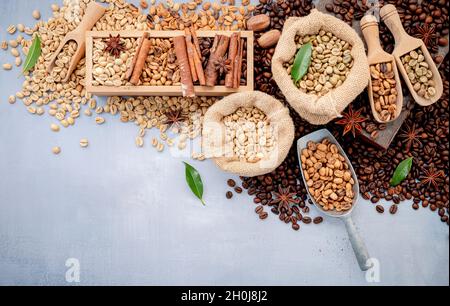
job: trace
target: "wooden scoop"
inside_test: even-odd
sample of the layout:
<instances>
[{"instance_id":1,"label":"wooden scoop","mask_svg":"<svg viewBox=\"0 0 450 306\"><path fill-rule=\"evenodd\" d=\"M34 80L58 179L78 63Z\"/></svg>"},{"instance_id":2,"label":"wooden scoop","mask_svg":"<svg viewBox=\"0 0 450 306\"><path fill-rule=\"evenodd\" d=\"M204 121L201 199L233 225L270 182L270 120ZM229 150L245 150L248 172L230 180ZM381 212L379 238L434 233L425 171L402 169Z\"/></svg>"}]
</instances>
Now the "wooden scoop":
<instances>
[{"instance_id":1,"label":"wooden scoop","mask_svg":"<svg viewBox=\"0 0 450 306\"><path fill-rule=\"evenodd\" d=\"M417 103L422 106L427 106L432 104L439 100L443 93L443 85L441 77L435 64L430 54L422 40L414 38L407 34L402 25L396 7L393 5L389 4L382 7L380 11L380 15L382 19L394 36L395 42L395 48L393 52L393 55L397 63L397 67L410 91L412 96ZM428 100L419 96L414 89L412 84L410 81L401 61L401 57L410 52L419 48L420 48L430 69L433 74L433 79L435 83L436 94Z\"/></svg>"},{"instance_id":2,"label":"wooden scoop","mask_svg":"<svg viewBox=\"0 0 450 306\"><path fill-rule=\"evenodd\" d=\"M381 120L379 113L376 111L373 96L372 77L370 79L368 91L369 99L373 115L376 121L383 123L391 122L397 119L402 111L403 101L403 97L401 84L399 74L394 56L384 51L381 46L379 38L379 33L378 22L375 16L371 15L365 15L360 22L361 29L368 47L368 60L369 66L384 63L392 63L395 77L397 94L396 109L396 113L390 120L386 121Z\"/></svg>"},{"instance_id":3,"label":"wooden scoop","mask_svg":"<svg viewBox=\"0 0 450 306\"><path fill-rule=\"evenodd\" d=\"M53 55L47 69L49 73L53 70L57 57L61 52L63 48L69 41L73 41L77 43L77 49L69 65L69 68L66 76L63 82L67 82L75 69L80 60L85 56L86 42L85 36L86 32L91 30L97 21L103 16L106 11L106 8L94 2L90 2L87 7L85 14L82 20L76 29L66 35L64 39L61 43L58 48Z\"/></svg>"}]
</instances>

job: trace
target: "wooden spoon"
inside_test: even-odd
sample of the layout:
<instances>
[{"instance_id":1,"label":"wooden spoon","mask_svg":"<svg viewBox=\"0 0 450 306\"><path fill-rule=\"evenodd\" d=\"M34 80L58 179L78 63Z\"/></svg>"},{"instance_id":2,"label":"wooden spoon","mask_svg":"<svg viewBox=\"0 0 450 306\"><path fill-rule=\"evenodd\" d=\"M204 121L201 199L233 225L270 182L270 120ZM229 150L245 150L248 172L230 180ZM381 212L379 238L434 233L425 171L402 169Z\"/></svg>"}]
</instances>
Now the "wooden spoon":
<instances>
[{"instance_id":1,"label":"wooden spoon","mask_svg":"<svg viewBox=\"0 0 450 306\"><path fill-rule=\"evenodd\" d=\"M90 2L87 7L85 14L82 20L75 30L67 34L53 55L47 69L49 73L53 70L57 57L61 52L63 48L69 41L73 41L77 43L77 49L71 60L67 74L63 82L67 82L75 69L80 60L85 56L86 42L85 36L86 32L91 30L97 21L103 16L106 11L106 8L94 2Z\"/></svg>"},{"instance_id":2,"label":"wooden spoon","mask_svg":"<svg viewBox=\"0 0 450 306\"><path fill-rule=\"evenodd\" d=\"M407 34L402 25L396 7L393 5L389 4L382 7L380 11L380 15L382 19L394 36L395 42L395 48L393 52L393 56L397 62L397 67L410 91L412 96L417 103L422 106L427 106L432 104L439 100L443 93L443 83L439 72L430 54L422 40L414 38ZM433 74L433 79L435 83L436 94L429 99L421 98L414 89L413 86L401 61L401 57L414 50L418 49L420 48L430 69Z\"/></svg>"},{"instance_id":3,"label":"wooden spoon","mask_svg":"<svg viewBox=\"0 0 450 306\"><path fill-rule=\"evenodd\" d=\"M397 94L396 107L396 111L393 117L387 121L383 121L380 117L378 111L376 111L373 96L372 78L370 78L368 94L369 94L369 99L373 115L376 121L383 123L391 122L397 119L402 111L403 101L403 97L401 84L399 74L394 56L384 51L381 46L379 38L379 33L378 22L375 16L371 15L365 15L360 22L361 29L368 47L368 60L369 66L384 63L390 63L392 64L395 77Z\"/></svg>"}]
</instances>

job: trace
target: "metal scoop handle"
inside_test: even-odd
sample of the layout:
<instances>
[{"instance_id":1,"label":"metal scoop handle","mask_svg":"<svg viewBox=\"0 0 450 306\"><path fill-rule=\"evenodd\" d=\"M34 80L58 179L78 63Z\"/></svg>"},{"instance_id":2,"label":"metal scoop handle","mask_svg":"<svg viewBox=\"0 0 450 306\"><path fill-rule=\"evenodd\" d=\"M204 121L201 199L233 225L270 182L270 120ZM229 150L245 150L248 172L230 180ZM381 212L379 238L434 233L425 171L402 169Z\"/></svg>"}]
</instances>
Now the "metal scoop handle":
<instances>
[{"instance_id":1,"label":"metal scoop handle","mask_svg":"<svg viewBox=\"0 0 450 306\"><path fill-rule=\"evenodd\" d=\"M348 236L355 254L357 260L361 270L365 271L369 270L372 266L369 262L370 257L365 244L356 227L354 222L350 215L342 219L345 224L347 230Z\"/></svg>"}]
</instances>

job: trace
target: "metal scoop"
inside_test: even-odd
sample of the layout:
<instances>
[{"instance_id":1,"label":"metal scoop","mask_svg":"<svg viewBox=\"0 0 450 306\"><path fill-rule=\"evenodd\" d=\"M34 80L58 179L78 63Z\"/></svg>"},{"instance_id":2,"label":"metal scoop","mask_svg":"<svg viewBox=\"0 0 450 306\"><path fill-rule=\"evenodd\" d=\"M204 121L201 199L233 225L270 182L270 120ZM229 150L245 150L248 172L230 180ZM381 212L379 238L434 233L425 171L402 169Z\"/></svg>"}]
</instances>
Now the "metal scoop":
<instances>
[{"instance_id":1,"label":"metal scoop","mask_svg":"<svg viewBox=\"0 0 450 306\"><path fill-rule=\"evenodd\" d=\"M63 82L67 82L81 59L85 56L86 43L86 39L85 35L87 31L90 31L98 20L103 16L107 9L101 5L91 1L88 5L84 16L77 28L71 32L67 34L53 55L49 64L47 70L50 74L53 69L58 56L61 52L63 48L69 41L73 41L77 43L77 49L70 62L67 74Z\"/></svg>"},{"instance_id":2,"label":"metal scoop","mask_svg":"<svg viewBox=\"0 0 450 306\"><path fill-rule=\"evenodd\" d=\"M345 223L349 238L351 243L357 260L361 270L366 271L371 268L368 261L370 258L364 242L359 234L351 217L351 214L357 203L359 192L359 184L353 166L342 148L332 134L326 129L322 129L305 136L298 140L297 145L300 167L303 181L306 187L307 186L300 156L301 156L301 151L306 148L309 141L320 142L326 137L331 143L335 144L349 166L353 179L355 182L353 189L355 196L351 210L341 212L333 211L324 211L322 207L317 203L307 188L307 190L309 197L318 210L322 213L327 216L341 219Z\"/></svg>"}]
</instances>

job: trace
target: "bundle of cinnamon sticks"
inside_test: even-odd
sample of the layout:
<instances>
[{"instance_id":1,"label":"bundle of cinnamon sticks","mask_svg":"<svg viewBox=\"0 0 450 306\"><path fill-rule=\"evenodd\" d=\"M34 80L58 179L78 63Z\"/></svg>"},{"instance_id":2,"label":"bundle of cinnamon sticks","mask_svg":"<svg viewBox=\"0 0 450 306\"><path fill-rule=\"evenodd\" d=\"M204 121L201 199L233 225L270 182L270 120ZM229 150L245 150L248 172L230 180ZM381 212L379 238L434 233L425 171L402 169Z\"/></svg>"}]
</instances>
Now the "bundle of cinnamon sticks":
<instances>
[{"instance_id":1,"label":"bundle of cinnamon sticks","mask_svg":"<svg viewBox=\"0 0 450 306\"><path fill-rule=\"evenodd\" d=\"M218 74L216 62L225 57L228 52L227 62L229 65L229 69L226 74L225 79L225 86L228 88L232 88L236 89L239 88L242 71L242 66L244 47L244 40L240 38L240 33L233 33L230 37L223 35L216 35L210 52L210 57L206 69L206 86L215 86L217 82Z\"/></svg>"},{"instance_id":2,"label":"bundle of cinnamon sticks","mask_svg":"<svg viewBox=\"0 0 450 306\"><path fill-rule=\"evenodd\" d=\"M226 59L227 69L225 77L225 87L235 89L239 88L242 72L242 67L245 41L241 37L239 32L234 33L229 37L225 35L215 35L213 43L210 52L210 56L204 70L203 67L202 54L198 37L195 28L185 28L185 35L173 38L174 48L180 71L182 94L186 97L195 97L194 83L198 82L201 86L205 86L212 87L217 85L219 75L218 63ZM127 72L126 78L134 85L138 85L151 47L148 33L147 32L139 39L138 48L134 57L132 63Z\"/></svg>"},{"instance_id":3,"label":"bundle of cinnamon sticks","mask_svg":"<svg viewBox=\"0 0 450 306\"><path fill-rule=\"evenodd\" d=\"M191 97L195 96L194 87L193 83L198 81L201 86L206 85L206 79L202 64L202 58L199 41L195 29L191 27L185 29L185 35L176 37L174 39L174 47L180 69L182 88L182 94L186 97Z\"/></svg>"}]
</instances>

